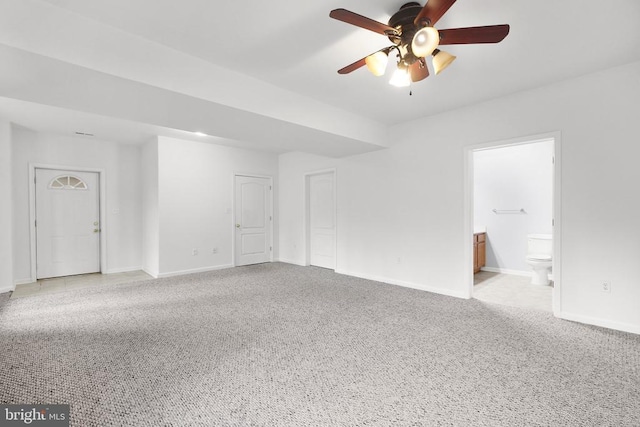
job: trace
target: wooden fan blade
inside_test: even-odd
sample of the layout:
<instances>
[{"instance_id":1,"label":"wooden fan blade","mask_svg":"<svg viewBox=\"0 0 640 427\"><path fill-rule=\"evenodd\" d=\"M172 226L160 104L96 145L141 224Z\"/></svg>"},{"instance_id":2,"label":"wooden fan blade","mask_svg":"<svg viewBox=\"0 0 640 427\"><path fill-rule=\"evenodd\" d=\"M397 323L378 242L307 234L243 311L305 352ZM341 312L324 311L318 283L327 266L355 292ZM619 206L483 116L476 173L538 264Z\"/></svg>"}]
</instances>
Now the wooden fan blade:
<instances>
[{"instance_id":1,"label":"wooden fan blade","mask_svg":"<svg viewBox=\"0 0 640 427\"><path fill-rule=\"evenodd\" d=\"M371 31L384 35L393 34L397 34L397 30L387 25L363 16L344 9L335 9L330 12L330 17Z\"/></svg>"},{"instance_id":2,"label":"wooden fan blade","mask_svg":"<svg viewBox=\"0 0 640 427\"><path fill-rule=\"evenodd\" d=\"M509 25L506 24L502 25L485 26L439 30L440 38L440 45L466 44L497 43L503 40L508 34L510 29Z\"/></svg>"},{"instance_id":3,"label":"wooden fan blade","mask_svg":"<svg viewBox=\"0 0 640 427\"><path fill-rule=\"evenodd\" d=\"M423 21L429 20L429 26L434 26L437 21L442 17L455 2L457 0L428 0L427 3L416 17L414 21L414 25L422 25Z\"/></svg>"},{"instance_id":4,"label":"wooden fan blade","mask_svg":"<svg viewBox=\"0 0 640 427\"><path fill-rule=\"evenodd\" d=\"M424 60L425 59L421 59L416 61L409 67L409 71L411 78L412 82L417 82L423 80L429 76L429 71Z\"/></svg>"},{"instance_id":5,"label":"wooden fan blade","mask_svg":"<svg viewBox=\"0 0 640 427\"><path fill-rule=\"evenodd\" d=\"M346 66L339 70L338 71L339 74L347 74L352 72L361 67L366 65L366 57Z\"/></svg>"},{"instance_id":6,"label":"wooden fan blade","mask_svg":"<svg viewBox=\"0 0 640 427\"><path fill-rule=\"evenodd\" d=\"M352 72L361 67L366 65L366 58L369 56L373 55L378 52L383 52L387 54L387 56L389 52L393 47L394 46L390 46L379 50L345 67L344 67L337 72L340 74L347 74Z\"/></svg>"}]
</instances>

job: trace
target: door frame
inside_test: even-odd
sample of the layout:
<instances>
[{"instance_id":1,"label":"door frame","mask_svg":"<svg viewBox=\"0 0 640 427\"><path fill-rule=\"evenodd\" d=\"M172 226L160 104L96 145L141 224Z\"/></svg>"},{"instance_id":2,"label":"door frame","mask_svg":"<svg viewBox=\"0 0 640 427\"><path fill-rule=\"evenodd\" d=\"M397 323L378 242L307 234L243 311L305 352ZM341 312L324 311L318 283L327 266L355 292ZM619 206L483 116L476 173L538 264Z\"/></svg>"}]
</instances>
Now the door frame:
<instances>
[{"instance_id":1,"label":"door frame","mask_svg":"<svg viewBox=\"0 0 640 427\"><path fill-rule=\"evenodd\" d=\"M100 242L100 271L102 275L108 270L107 249L107 231L106 198L106 173L104 169L55 164L29 163L28 177L29 181L29 213L30 235L30 259L31 275L30 279L32 283L37 281L37 252L36 235L37 231L35 226L36 210L36 198L35 179L36 169L61 170L68 171L97 173L99 182L98 196L99 210L99 219L101 231L99 236Z\"/></svg>"},{"instance_id":2,"label":"door frame","mask_svg":"<svg viewBox=\"0 0 640 427\"><path fill-rule=\"evenodd\" d=\"M270 211L269 213L271 218L270 225L270 236L271 240L270 245L271 249L269 257L269 262L273 262L275 249L274 228L275 217L274 212L274 196L275 190L273 180L273 176L250 173L246 173L234 172L232 179L232 194L231 229L232 266L236 267L236 229L235 225L236 221L235 217L237 208L236 203L236 177L240 176L256 178L268 179L271 190L270 193Z\"/></svg>"},{"instance_id":3,"label":"door frame","mask_svg":"<svg viewBox=\"0 0 640 427\"><path fill-rule=\"evenodd\" d=\"M303 176L304 181L303 208L303 230L304 266L310 266L310 254L311 252L310 245L310 180L311 176L322 175L331 173L333 176L333 180L334 228L335 232L334 267L334 272L337 268L338 260L338 235L337 212L337 168L329 168L305 173Z\"/></svg>"},{"instance_id":4,"label":"door frame","mask_svg":"<svg viewBox=\"0 0 640 427\"><path fill-rule=\"evenodd\" d=\"M552 201L552 216L553 256L552 265L554 280L554 286L552 294L552 309L555 317L561 317L562 309L562 264L561 260L562 254L562 224L561 193L562 189L561 178L561 156L562 150L561 131L547 133L483 143L464 147L464 222L463 226L465 270L464 277L468 284L467 292L468 298L472 298L474 285L473 272L473 241L474 219L474 170L473 153L480 150L522 145L549 140L554 140L554 155Z\"/></svg>"}]
</instances>

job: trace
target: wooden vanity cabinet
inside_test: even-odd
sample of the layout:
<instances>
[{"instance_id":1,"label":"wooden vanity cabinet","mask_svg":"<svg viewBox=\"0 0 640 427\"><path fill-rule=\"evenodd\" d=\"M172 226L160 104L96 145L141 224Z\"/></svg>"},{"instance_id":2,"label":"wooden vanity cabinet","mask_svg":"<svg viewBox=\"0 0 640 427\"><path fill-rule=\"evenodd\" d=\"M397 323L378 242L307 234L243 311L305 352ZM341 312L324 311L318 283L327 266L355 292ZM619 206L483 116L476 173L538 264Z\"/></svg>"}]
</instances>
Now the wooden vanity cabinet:
<instances>
[{"instance_id":1,"label":"wooden vanity cabinet","mask_svg":"<svg viewBox=\"0 0 640 427\"><path fill-rule=\"evenodd\" d=\"M478 272L486 263L486 233L475 233L474 236L473 254L474 264L474 274Z\"/></svg>"}]
</instances>

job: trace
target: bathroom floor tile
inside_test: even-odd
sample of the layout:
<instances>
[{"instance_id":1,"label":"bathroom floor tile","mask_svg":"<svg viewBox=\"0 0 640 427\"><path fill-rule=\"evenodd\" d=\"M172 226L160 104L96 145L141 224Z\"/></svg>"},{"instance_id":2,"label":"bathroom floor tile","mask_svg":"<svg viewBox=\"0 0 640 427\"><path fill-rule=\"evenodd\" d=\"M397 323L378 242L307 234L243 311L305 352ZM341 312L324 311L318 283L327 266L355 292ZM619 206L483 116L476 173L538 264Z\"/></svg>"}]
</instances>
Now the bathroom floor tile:
<instances>
[{"instance_id":1,"label":"bathroom floor tile","mask_svg":"<svg viewBox=\"0 0 640 427\"><path fill-rule=\"evenodd\" d=\"M530 277L496 273L482 271L474 275L474 284L473 297L482 301L518 307L529 308L546 311L552 311L552 294L553 286L548 286L532 285Z\"/></svg>"}]
</instances>

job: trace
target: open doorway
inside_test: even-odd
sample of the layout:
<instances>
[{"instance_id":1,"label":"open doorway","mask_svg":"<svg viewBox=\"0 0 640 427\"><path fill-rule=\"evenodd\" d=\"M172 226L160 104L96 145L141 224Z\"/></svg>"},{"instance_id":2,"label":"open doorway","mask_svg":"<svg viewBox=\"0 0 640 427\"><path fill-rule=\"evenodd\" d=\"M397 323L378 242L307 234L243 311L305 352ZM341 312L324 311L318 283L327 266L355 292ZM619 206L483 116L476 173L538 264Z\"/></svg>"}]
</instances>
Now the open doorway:
<instances>
[{"instance_id":1,"label":"open doorway","mask_svg":"<svg viewBox=\"0 0 640 427\"><path fill-rule=\"evenodd\" d=\"M560 302L559 223L559 169L560 165L559 134L492 143L468 148L468 163L467 195L469 203L469 229L473 254L470 296L487 302L550 311L559 313Z\"/></svg>"}]
</instances>

